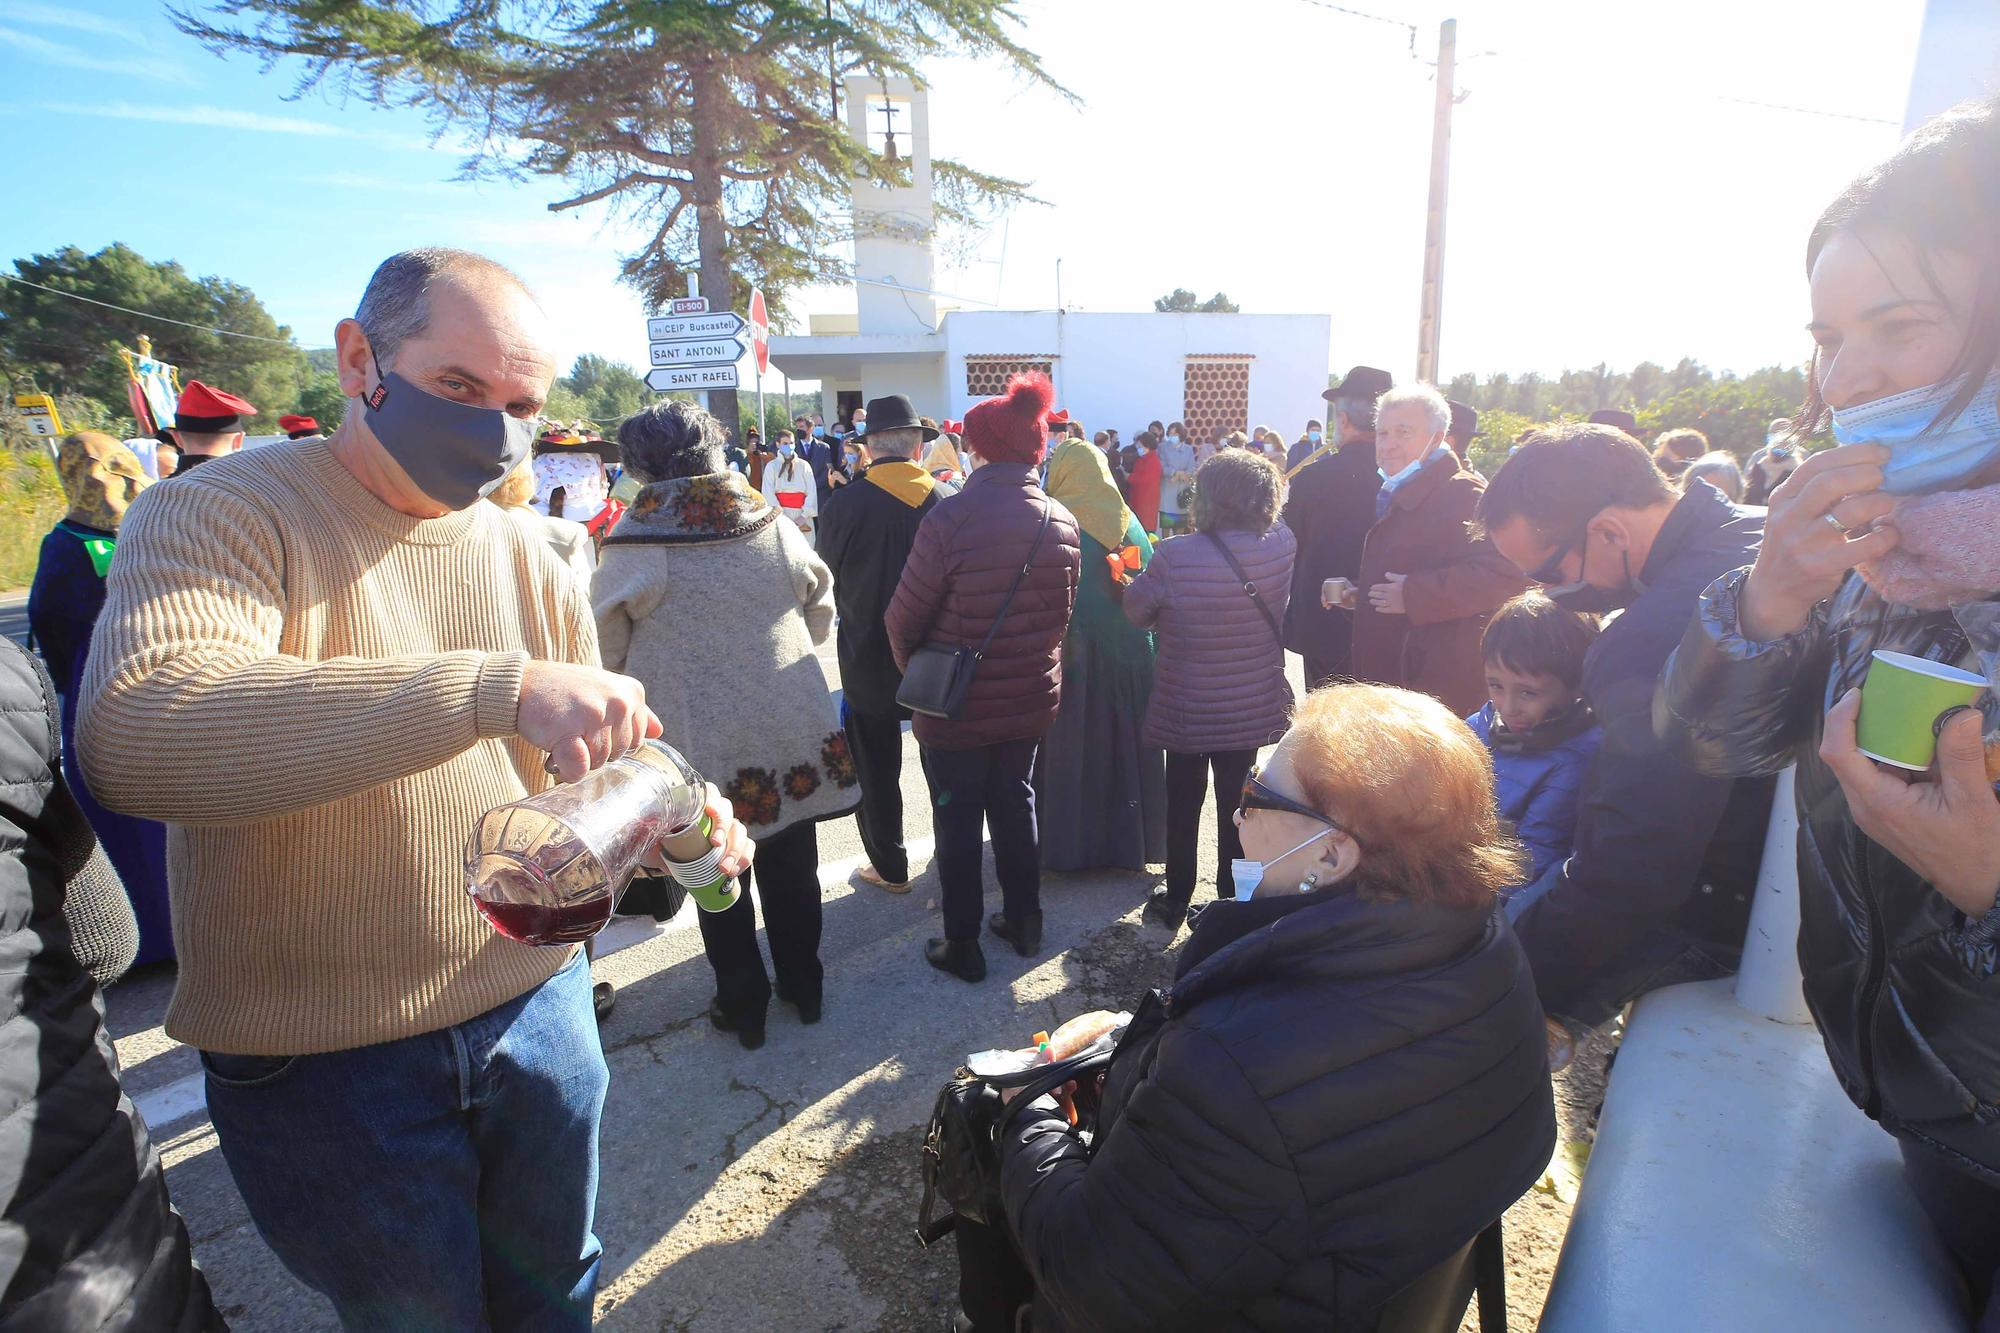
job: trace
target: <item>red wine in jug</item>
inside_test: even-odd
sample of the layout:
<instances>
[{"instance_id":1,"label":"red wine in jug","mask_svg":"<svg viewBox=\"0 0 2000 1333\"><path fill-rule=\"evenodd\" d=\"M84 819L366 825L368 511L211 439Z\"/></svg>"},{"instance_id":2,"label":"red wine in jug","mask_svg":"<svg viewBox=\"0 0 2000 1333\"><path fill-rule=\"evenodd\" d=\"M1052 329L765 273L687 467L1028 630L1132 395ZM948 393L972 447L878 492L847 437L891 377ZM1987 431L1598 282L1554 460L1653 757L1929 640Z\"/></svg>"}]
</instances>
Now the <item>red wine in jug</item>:
<instances>
[{"instance_id":1,"label":"red wine in jug","mask_svg":"<svg viewBox=\"0 0 2000 1333\"><path fill-rule=\"evenodd\" d=\"M474 902L484 917L501 933L511 939L530 945L556 945L582 942L596 933L609 918L612 906L612 895L606 894L590 901L554 906L529 902L491 902L475 897Z\"/></svg>"}]
</instances>

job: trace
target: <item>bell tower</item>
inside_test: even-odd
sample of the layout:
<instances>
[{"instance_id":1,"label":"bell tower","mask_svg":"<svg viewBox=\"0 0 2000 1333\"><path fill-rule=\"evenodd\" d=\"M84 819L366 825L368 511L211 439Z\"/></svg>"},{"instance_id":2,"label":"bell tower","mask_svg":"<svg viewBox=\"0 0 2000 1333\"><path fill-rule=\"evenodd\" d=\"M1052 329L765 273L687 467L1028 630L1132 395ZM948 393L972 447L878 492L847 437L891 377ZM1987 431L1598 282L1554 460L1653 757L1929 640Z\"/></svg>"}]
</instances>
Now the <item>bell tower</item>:
<instances>
[{"instance_id":1,"label":"bell tower","mask_svg":"<svg viewBox=\"0 0 2000 1333\"><path fill-rule=\"evenodd\" d=\"M857 176L851 190L858 327L862 334L929 334L937 329L936 299L930 294L934 278L934 216L927 92L920 84L905 78L855 75L844 82L848 131L889 171L889 181Z\"/></svg>"}]
</instances>

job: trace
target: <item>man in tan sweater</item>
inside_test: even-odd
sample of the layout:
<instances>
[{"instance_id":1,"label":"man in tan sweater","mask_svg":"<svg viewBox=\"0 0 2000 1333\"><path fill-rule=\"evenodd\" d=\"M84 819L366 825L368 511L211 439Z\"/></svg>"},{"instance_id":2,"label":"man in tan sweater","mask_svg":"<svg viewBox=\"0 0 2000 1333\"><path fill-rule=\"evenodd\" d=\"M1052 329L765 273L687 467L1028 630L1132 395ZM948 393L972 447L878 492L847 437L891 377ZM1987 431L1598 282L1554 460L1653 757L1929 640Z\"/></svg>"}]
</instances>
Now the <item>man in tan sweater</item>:
<instances>
[{"instance_id":1,"label":"man in tan sweater","mask_svg":"<svg viewBox=\"0 0 2000 1333\"><path fill-rule=\"evenodd\" d=\"M638 682L600 670L591 607L546 547L481 499L524 457L555 368L542 311L511 272L466 252L419 249L386 260L335 337L347 416L335 434L231 456L150 493L128 514L82 691L77 745L93 789L107 806L169 823L170 892L182 967L166 1031L202 1051L209 1107L224 1156L260 1232L293 1273L328 1296L350 1328L589 1327L600 1249L592 1231L599 1120L607 1078L581 950L519 945L488 927L466 895L461 851L484 810L546 786L545 754L571 779L659 732ZM726 873L747 864L747 840L718 800Z\"/></svg>"}]
</instances>

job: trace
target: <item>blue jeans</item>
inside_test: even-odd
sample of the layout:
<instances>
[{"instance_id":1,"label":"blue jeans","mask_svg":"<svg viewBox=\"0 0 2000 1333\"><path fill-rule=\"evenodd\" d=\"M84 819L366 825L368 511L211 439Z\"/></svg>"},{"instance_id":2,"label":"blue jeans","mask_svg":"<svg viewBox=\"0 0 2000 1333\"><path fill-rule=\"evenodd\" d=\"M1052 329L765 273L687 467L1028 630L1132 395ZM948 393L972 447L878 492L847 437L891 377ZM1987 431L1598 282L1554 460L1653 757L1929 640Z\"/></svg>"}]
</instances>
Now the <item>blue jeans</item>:
<instances>
[{"instance_id":1,"label":"blue jeans","mask_svg":"<svg viewBox=\"0 0 2000 1333\"><path fill-rule=\"evenodd\" d=\"M262 1237L293 1275L331 1299L345 1327L370 1330L589 1329L601 1255L592 1227L599 1166L598 1131L609 1076L593 1015L589 964L581 951L560 972L526 995L451 1028L367 1047L291 1058L203 1053L208 1106L226 1163Z\"/></svg>"}]
</instances>

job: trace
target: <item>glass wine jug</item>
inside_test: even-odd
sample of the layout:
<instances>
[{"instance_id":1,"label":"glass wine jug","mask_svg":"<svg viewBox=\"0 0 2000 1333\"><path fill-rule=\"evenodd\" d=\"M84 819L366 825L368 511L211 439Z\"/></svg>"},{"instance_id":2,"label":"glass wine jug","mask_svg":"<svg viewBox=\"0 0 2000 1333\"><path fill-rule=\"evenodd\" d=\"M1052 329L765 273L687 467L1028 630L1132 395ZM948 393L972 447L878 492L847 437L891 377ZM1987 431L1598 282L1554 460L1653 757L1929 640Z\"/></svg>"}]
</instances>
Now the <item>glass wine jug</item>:
<instances>
[{"instance_id":1,"label":"glass wine jug","mask_svg":"<svg viewBox=\"0 0 2000 1333\"><path fill-rule=\"evenodd\" d=\"M482 914L502 935L531 945L562 945L583 941L601 929L646 855L663 840L710 832L703 779L681 754L660 740L648 740L635 750L574 781L492 809L478 820L464 852L468 891ZM720 873L711 856L674 872L704 911L724 911L740 892L734 880Z\"/></svg>"}]
</instances>

